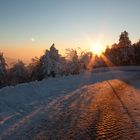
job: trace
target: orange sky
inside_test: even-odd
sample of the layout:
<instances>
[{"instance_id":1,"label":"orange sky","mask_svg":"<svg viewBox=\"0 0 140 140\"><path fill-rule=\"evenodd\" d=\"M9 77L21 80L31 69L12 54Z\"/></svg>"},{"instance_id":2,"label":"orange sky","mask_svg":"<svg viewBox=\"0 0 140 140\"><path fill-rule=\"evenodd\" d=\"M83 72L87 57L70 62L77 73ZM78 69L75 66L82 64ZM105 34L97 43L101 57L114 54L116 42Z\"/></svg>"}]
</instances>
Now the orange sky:
<instances>
[{"instance_id":1,"label":"orange sky","mask_svg":"<svg viewBox=\"0 0 140 140\"><path fill-rule=\"evenodd\" d=\"M54 42L50 41L41 41L30 37L28 41L20 41L18 40L17 42L13 41L4 42L4 41L0 43L0 51L4 53L4 57L9 58L15 59L15 60L19 59L25 61L23 62L27 63L31 62L31 58L35 57L35 56L39 57L43 54L46 49L50 49L48 48L54 43L55 43L55 47L60 51L58 52L62 55L65 55L65 50L68 48L73 48L78 50L78 46L79 47L83 50L89 49L94 50L96 49L92 47L96 46L96 48L99 41L103 48L107 45L111 45L111 44L116 42L117 44L119 36L118 35L118 39L116 36L116 40L108 40L110 39L108 35L102 34L98 34L100 35L94 36L89 37L88 35L83 35L85 36L81 39L77 40L55 40Z\"/></svg>"},{"instance_id":2,"label":"orange sky","mask_svg":"<svg viewBox=\"0 0 140 140\"><path fill-rule=\"evenodd\" d=\"M11 43L6 43L0 44L0 51L4 53L4 57L9 58L16 59L20 59L27 63L28 63L32 60L30 59L36 56L38 57L42 55L43 55L44 51L50 47L53 43L53 42L46 43L42 43L42 44L35 41L34 42L28 43L13 43L9 44ZM62 42L58 42L55 44L57 49L58 49L60 54L63 55L65 55L65 52L66 48L77 48L80 46L76 43L73 43L76 45L69 44L71 43L66 42L60 43ZM83 50L87 49L84 47L85 45L83 42L82 48Z\"/></svg>"}]
</instances>

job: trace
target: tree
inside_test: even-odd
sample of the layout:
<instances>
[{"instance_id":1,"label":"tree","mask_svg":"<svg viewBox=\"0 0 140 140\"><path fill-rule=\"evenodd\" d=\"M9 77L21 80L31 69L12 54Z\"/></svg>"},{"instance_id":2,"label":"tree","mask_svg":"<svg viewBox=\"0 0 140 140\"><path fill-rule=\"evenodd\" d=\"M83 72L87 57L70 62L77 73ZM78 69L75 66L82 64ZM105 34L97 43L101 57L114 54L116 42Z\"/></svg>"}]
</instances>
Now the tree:
<instances>
[{"instance_id":1,"label":"tree","mask_svg":"<svg viewBox=\"0 0 140 140\"><path fill-rule=\"evenodd\" d=\"M14 64L12 68L11 67L10 71L9 75L10 73L10 78L12 83L10 84L15 84L25 82L27 77L26 78L27 74L27 71L24 63L20 60L18 60L18 62Z\"/></svg>"},{"instance_id":2,"label":"tree","mask_svg":"<svg viewBox=\"0 0 140 140\"><path fill-rule=\"evenodd\" d=\"M120 56L119 54L121 61L122 59L122 65L128 65L132 63L133 62L129 60L131 60L134 59L129 57L133 57L134 53L134 49L132 47L131 42L128 35L128 32L124 31L125 32L122 32L120 36L118 45L120 53Z\"/></svg>"},{"instance_id":3,"label":"tree","mask_svg":"<svg viewBox=\"0 0 140 140\"><path fill-rule=\"evenodd\" d=\"M6 62L4 58L3 53L0 53L0 86L4 85L5 83L6 85L7 71L6 66L7 66Z\"/></svg>"},{"instance_id":4,"label":"tree","mask_svg":"<svg viewBox=\"0 0 140 140\"><path fill-rule=\"evenodd\" d=\"M43 73L42 64L40 60L40 58L34 57L36 58L32 58L32 62L29 64L28 69L28 73L31 81L34 80L39 80L39 81L43 79L45 76Z\"/></svg>"},{"instance_id":5,"label":"tree","mask_svg":"<svg viewBox=\"0 0 140 140\"><path fill-rule=\"evenodd\" d=\"M60 70L62 66L61 61L62 63L62 58L60 54L59 54L57 49L55 48L55 44L53 44L50 48L50 49L45 51L45 53L40 59L42 65L43 73L45 76L50 76L54 77L58 74L60 74Z\"/></svg>"},{"instance_id":6,"label":"tree","mask_svg":"<svg viewBox=\"0 0 140 140\"><path fill-rule=\"evenodd\" d=\"M73 49L67 49L66 52L67 50L66 55L67 53L68 68L70 73L73 74L79 74L80 72L80 62L78 56L77 51Z\"/></svg>"},{"instance_id":7,"label":"tree","mask_svg":"<svg viewBox=\"0 0 140 140\"><path fill-rule=\"evenodd\" d=\"M80 58L80 64L81 68L79 69L85 70L89 70L89 66L91 62L92 56L93 55L92 52L82 52Z\"/></svg>"},{"instance_id":8,"label":"tree","mask_svg":"<svg viewBox=\"0 0 140 140\"><path fill-rule=\"evenodd\" d=\"M133 44L133 47L135 51L134 52L135 56L134 54L135 57L134 60L136 65L139 65L140 63L140 39L139 41Z\"/></svg>"},{"instance_id":9,"label":"tree","mask_svg":"<svg viewBox=\"0 0 140 140\"><path fill-rule=\"evenodd\" d=\"M124 48L127 47L131 47L131 42L128 35L128 32L125 31L121 33L119 40L118 47Z\"/></svg>"}]
</instances>

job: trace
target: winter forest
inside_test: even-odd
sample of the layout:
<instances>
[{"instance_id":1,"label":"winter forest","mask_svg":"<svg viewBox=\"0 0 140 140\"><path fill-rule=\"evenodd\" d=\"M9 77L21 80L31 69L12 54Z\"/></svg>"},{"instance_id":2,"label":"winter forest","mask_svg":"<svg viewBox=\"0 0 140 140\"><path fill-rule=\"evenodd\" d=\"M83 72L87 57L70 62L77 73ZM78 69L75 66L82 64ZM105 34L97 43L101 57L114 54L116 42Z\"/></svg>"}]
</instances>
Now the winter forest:
<instances>
[{"instance_id":1,"label":"winter forest","mask_svg":"<svg viewBox=\"0 0 140 140\"><path fill-rule=\"evenodd\" d=\"M79 54L76 49L67 49L66 52L66 56L64 57L59 54L59 52L56 48L54 43L48 51L48 48L40 58L35 57L29 65L25 65L23 61L20 60L9 68L5 60L4 55L1 51L0 56L0 87L3 87L9 85L15 85L19 83L29 82L32 81L37 80L41 80L45 78L60 76L65 76L77 74L86 70L92 71L94 69L92 68L100 67L117 66L136 65L140 65L140 39L137 43L132 44L130 39L129 38L128 32L125 31L120 34L119 38L119 42L114 44L110 46L107 46L105 52L102 53L102 55L98 56L93 53L95 52L85 51L87 52L84 51Z\"/></svg>"}]
</instances>

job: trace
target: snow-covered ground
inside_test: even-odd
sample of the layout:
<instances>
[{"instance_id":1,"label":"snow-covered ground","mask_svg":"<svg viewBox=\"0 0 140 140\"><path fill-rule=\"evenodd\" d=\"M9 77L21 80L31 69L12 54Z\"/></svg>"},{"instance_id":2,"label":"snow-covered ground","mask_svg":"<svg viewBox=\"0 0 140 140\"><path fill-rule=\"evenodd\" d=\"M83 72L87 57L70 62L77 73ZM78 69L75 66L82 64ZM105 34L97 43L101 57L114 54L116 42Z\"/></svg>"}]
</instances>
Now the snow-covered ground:
<instances>
[{"instance_id":1,"label":"snow-covered ground","mask_svg":"<svg viewBox=\"0 0 140 140\"><path fill-rule=\"evenodd\" d=\"M0 139L14 139L21 139L21 134L26 131L28 127L32 128L36 126L41 120L42 116L47 115L45 114L51 115L50 111L51 112L55 110L55 105L58 101L63 102L74 94L72 100L78 99L79 95L84 91L85 87L90 84L95 84L93 89L97 94L100 89L103 85L105 91L105 84L99 82L108 80L119 79L125 81L129 85L133 86L133 88L138 90L140 86L140 81L139 83L140 75L140 67L136 67L132 66L133 67L122 67L106 68L102 68L96 69L91 72L84 72L79 75L63 77L53 78L47 79L39 82L37 81L29 83L20 84L14 87L7 87L0 89ZM138 104L140 98L138 92L135 96ZM57 116L57 110L54 114ZM137 120L139 120L138 113L137 116ZM67 105L69 101L64 103ZM129 105L130 108L135 109ZM129 98L125 99L129 101ZM75 96L75 91L77 93ZM63 109L65 109L65 104ZM77 92L78 90L81 92ZM136 106L135 104L135 108L137 108ZM31 139L31 137L28 138Z\"/></svg>"}]
</instances>

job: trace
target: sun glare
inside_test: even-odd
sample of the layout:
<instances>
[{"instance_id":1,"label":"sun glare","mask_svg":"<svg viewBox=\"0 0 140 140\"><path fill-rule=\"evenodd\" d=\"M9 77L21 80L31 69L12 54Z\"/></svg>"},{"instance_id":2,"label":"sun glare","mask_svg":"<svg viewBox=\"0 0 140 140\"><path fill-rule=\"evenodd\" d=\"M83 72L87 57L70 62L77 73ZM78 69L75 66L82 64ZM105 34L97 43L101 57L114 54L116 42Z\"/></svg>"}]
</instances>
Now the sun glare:
<instances>
[{"instance_id":1,"label":"sun glare","mask_svg":"<svg viewBox=\"0 0 140 140\"><path fill-rule=\"evenodd\" d=\"M102 53L105 51L105 47L102 45L101 41L99 41L94 43L93 42L91 49L94 55L95 54L99 56L103 54Z\"/></svg>"}]
</instances>

